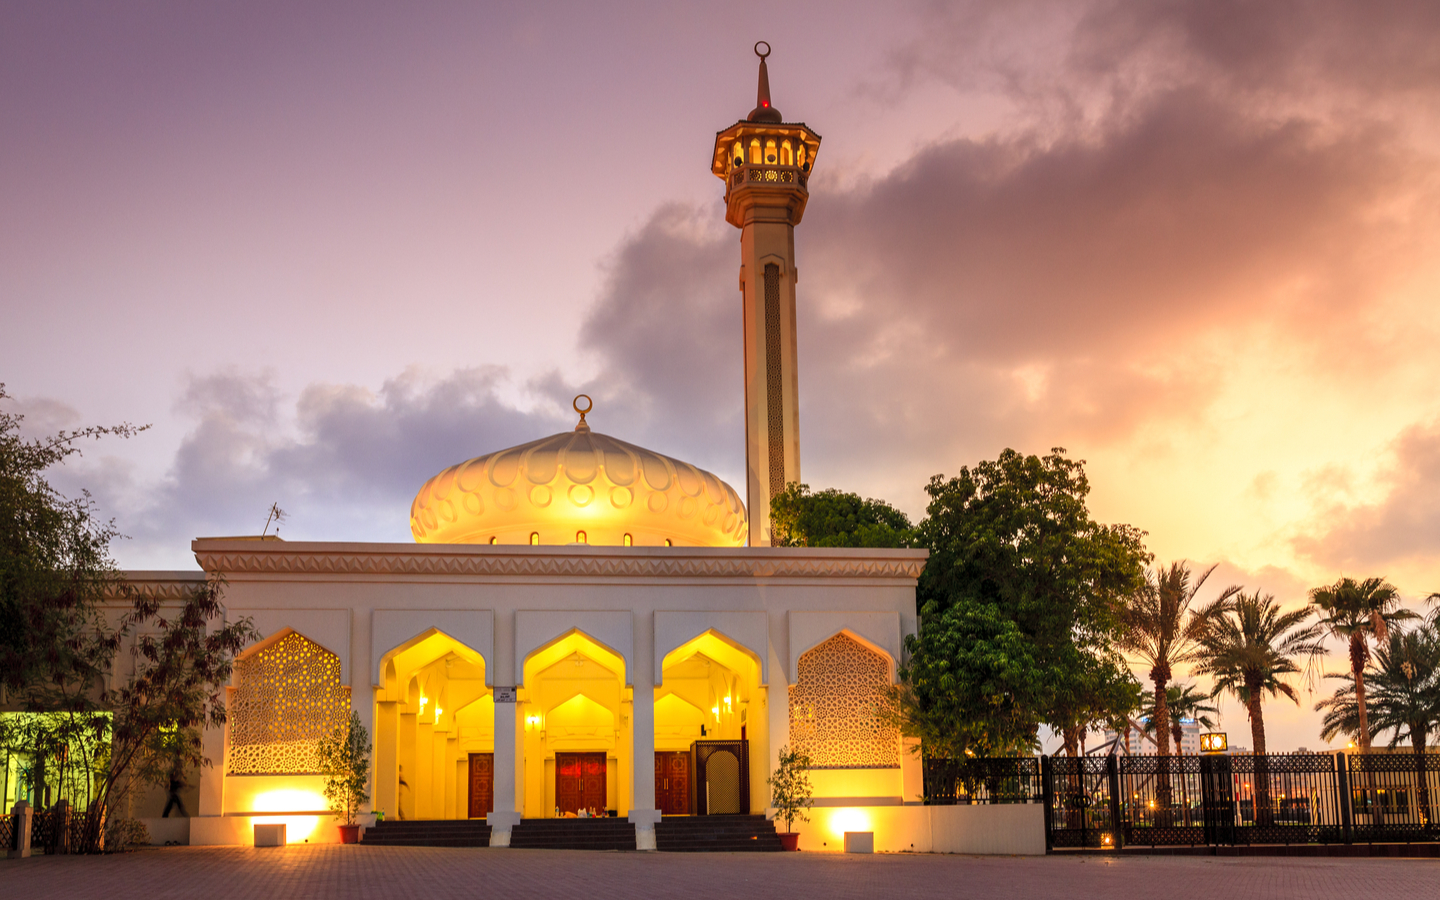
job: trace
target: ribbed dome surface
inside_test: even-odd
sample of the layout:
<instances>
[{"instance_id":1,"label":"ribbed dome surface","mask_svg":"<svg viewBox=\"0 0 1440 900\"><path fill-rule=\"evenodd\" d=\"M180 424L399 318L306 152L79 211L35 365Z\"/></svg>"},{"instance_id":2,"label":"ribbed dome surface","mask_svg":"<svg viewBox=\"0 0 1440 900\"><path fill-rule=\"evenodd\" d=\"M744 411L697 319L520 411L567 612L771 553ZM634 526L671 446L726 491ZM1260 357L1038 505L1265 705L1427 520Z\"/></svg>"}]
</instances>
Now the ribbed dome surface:
<instances>
[{"instance_id":1,"label":"ribbed dome surface","mask_svg":"<svg viewBox=\"0 0 1440 900\"><path fill-rule=\"evenodd\" d=\"M748 535L746 512L737 492L714 475L689 464L590 430L583 422L577 429L468 460L441 472L423 485L411 506L411 530L417 542L528 544L536 534L540 544L655 545L743 547Z\"/></svg>"}]
</instances>

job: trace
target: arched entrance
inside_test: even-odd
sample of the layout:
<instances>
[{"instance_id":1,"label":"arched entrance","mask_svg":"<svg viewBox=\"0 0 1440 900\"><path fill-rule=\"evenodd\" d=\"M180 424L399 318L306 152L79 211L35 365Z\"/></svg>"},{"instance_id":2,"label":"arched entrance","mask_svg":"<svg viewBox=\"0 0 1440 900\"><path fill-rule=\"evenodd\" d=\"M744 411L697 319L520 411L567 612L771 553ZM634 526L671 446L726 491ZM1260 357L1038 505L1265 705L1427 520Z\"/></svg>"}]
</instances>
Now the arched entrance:
<instances>
[{"instance_id":1,"label":"arched entrance","mask_svg":"<svg viewBox=\"0 0 1440 900\"><path fill-rule=\"evenodd\" d=\"M657 809L668 815L748 813L755 807L764 808L764 766L750 766L750 759L764 760L768 751L768 732L760 662L753 652L712 629L667 653L662 662L662 683L655 691L655 792Z\"/></svg>"},{"instance_id":2,"label":"arched entrance","mask_svg":"<svg viewBox=\"0 0 1440 900\"><path fill-rule=\"evenodd\" d=\"M619 653L576 629L531 653L523 665L524 684L516 692L523 724L524 815L528 818L574 815L582 809L625 816L629 810L632 747L630 738L631 690L625 686L625 661Z\"/></svg>"},{"instance_id":3,"label":"arched entrance","mask_svg":"<svg viewBox=\"0 0 1440 900\"><path fill-rule=\"evenodd\" d=\"M493 807L494 705L491 691L485 683L485 661L477 651L433 628L382 656L383 683L376 693L375 744L375 794L372 807L399 819L432 819L483 818Z\"/></svg>"}]
</instances>

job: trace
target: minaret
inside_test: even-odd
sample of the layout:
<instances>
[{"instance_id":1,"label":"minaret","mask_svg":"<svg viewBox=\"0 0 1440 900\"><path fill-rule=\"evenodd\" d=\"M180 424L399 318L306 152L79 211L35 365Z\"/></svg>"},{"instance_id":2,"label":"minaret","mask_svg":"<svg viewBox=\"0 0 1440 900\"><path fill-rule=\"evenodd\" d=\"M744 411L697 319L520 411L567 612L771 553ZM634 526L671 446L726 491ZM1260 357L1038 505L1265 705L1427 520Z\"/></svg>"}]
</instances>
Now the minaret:
<instances>
[{"instance_id":1,"label":"minaret","mask_svg":"<svg viewBox=\"0 0 1440 900\"><path fill-rule=\"evenodd\" d=\"M717 134L712 171L726 182L727 221L741 230L741 263L738 283L743 296L746 437L747 441L747 500L751 546L771 546L770 500L790 483L800 481L795 287L798 277L794 261L794 227L800 223L808 197L807 182L822 138L802 123L787 123L771 103L767 64L770 46L761 40L754 48L760 58L757 104L745 119Z\"/></svg>"}]
</instances>

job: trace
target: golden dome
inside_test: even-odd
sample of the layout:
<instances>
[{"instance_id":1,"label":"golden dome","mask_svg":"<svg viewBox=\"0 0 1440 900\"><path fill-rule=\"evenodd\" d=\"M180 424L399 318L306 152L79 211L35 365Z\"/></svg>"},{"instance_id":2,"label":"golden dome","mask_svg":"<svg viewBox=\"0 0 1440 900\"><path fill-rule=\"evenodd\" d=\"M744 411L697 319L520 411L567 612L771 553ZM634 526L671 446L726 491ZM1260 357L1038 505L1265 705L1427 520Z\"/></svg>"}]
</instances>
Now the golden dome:
<instances>
[{"instance_id":1,"label":"golden dome","mask_svg":"<svg viewBox=\"0 0 1440 900\"><path fill-rule=\"evenodd\" d=\"M582 414L576 429L468 460L439 473L422 486L412 504L410 524L417 543L569 544L743 547L749 534L746 511L735 490L711 473L679 460L591 431L576 399L576 410Z\"/></svg>"}]
</instances>

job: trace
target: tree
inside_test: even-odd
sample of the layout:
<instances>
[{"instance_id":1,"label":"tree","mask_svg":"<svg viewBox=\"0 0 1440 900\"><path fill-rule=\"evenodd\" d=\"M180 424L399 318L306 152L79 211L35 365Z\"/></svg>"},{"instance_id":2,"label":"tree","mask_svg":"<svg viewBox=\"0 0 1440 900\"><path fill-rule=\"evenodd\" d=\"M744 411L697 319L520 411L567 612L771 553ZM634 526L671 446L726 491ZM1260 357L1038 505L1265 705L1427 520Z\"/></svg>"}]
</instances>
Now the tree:
<instances>
[{"instance_id":1,"label":"tree","mask_svg":"<svg viewBox=\"0 0 1440 900\"><path fill-rule=\"evenodd\" d=\"M1215 723L1208 715L1220 713L1217 708L1207 704L1212 696L1201 692L1193 684L1171 685L1167 687L1166 705L1169 713L1170 733L1177 755L1183 755L1180 750L1183 736L1183 720L1190 719L1206 729L1215 728ZM1153 713L1157 705L1155 696L1152 692L1146 695L1151 714L1145 721L1144 734L1153 735L1158 719Z\"/></svg>"},{"instance_id":2,"label":"tree","mask_svg":"<svg viewBox=\"0 0 1440 900\"><path fill-rule=\"evenodd\" d=\"M1272 595L1236 593L1224 610L1209 621L1201 641L1197 674L1210 676L1215 686L1212 696L1226 691L1245 704L1250 720L1254 752L1258 758L1255 776L1256 822L1268 825L1272 817L1267 766L1263 758L1267 752L1262 703L1264 696L1284 695L1299 704L1298 694L1284 678L1302 671L1296 659L1317 657L1324 654L1323 629L1319 624L1305 624L1314 612L1309 606L1283 613Z\"/></svg>"},{"instance_id":3,"label":"tree","mask_svg":"<svg viewBox=\"0 0 1440 900\"><path fill-rule=\"evenodd\" d=\"M203 765L199 731L225 721L224 693L234 654L255 635L247 618L225 624L220 581L212 580L179 602L166 604L127 585L108 552L116 533L113 524L99 522L88 494L79 500L66 500L45 481L44 471L78 452L78 441L105 435L130 436L142 430L129 425L64 432L43 441L20 437L21 416L0 413L0 678L9 702L33 714L5 725L0 742L32 760L32 784L48 781L44 765L58 767L58 787L85 809L79 849L100 850L106 818L114 802L132 783L167 780L178 752L190 765Z\"/></svg>"},{"instance_id":4,"label":"tree","mask_svg":"<svg viewBox=\"0 0 1440 900\"><path fill-rule=\"evenodd\" d=\"M1041 722L1064 730L1101 719L1134 680L1112 649L1119 632L1122 598L1140 586L1149 557L1142 544L1143 532L1125 525L1102 525L1092 520L1085 505L1089 489L1082 461L1069 460L1058 448L1046 457L1024 456L1010 449L951 478L936 476L929 482L927 516L916 529L916 543L932 551L916 592L921 618L919 634L907 638L908 662L901 673L913 695L914 713L929 723L920 733L940 736L924 752L954 758L968 751L986 755L1008 754L1033 747Z\"/></svg>"},{"instance_id":5,"label":"tree","mask_svg":"<svg viewBox=\"0 0 1440 900\"><path fill-rule=\"evenodd\" d=\"M1380 644L1387 642L1390 628L1400 621L1417 617L1413 613L1398 607L1401 601L1398 589L1378 576L1357 582L1354 578L1342 577L1332 585L1312 589L1309 595L1311 603L1320 614L1320 622L1329 635L1347 643L1355 692L1358 720L1358 736L1362 752L1369 752L1371 731L1368 725L1367 699L1364 671L1370 659L1370 640Z\"/></svg>"},{"instance_id":6,"label":"tree","mask_svg":"<svg viewBox=\"0 0 1440 900\"><path fill-rule=\"evenodd\" d=\"M369 800L368 787L371 746L370 738L357 713L353 708L348 721L320 740L317 747L320 771L325 778L324 794L331 812L345 825L354 825L359 810Z\"/></svg>"},{"instance_id":7,"label":"tree","mask_svg":"<svg viewBox=\"0 0 1440 900\"><path fill-rule=\"evenodd\" d=\"M113 523L101 521L88 492L78 499L67 499L50 486L43 473L81 451L80 444L106 436L128 438L148 428L128 424L63 431L47 439L25 439L20 432L23 416L0 411L0 701L13 692L23 696L31 686L59 680L98 680L115 645L84 640L85 636L105 627L99 606L120 580L107 548L117 534ZM9 397L0 383L0 402Z\"/></svg>"},{"instance_id":8,"label":"tree","mask_svg":"<svg viewBox=\"0 0 1440 900\"><path fill-rule=\"evenodd\" d=\"M1306 607L1283 613L1273 597L1257 591L1251 594L1237 593L1220 613L1211 618L1201 639L1195 673L1212 677L1215 687L1212 697L1224 692L1234 696L1246 707L1251 724L1254 753L1261 756L1267 752L1262 707L1262 697L1284 695L1299 704L1298 694L1285 678L1302 671L1296 660L1318 657L1324 654L1322 625L1306 623L1315 611Z\"/></svg>"},{"instance_id":9,"label":"tree","mask_svg":"<svg viewBox=\"0 0 1440 900\"><path fill-rule=\"evenodd\" d=\"M913 530L907 516L884 501L864 498L857 494L828 489L813 493L807 484L792 483L771 500L771 520L777 546L895 548L912 546Z\"/></svg>"},{"instance_id":10,"label":"tree","mask_svg":"<svg viewBox=\"0 0 1440 900\"><path fill-rule=\"evenodd\" d=\"M1410 742L1417 764L1420 806L1429 821L1433 821L1428 778L1424 774L1428 736L1440 723L1440 639L1432 628L1426 627L1402 634L1398 630L1390 632L1386 648L1377 648L1367 681L1369 686L1367 726L1370 739L1391 732L1389 747L1393 749L1404 739ZM1316 709L1325 711L1321 736L1328 741L1343 733L1359 739L1361 725L1355 680L1352 673L1329 673L1325 676L1343 681L1332 696L1316 704ZM1370 786L1366 778L1359 788L1368 793Z\"/></svg>"},{"instance_id":11,"label":"tree","mask_svg":"<svg viewBox=\"0 0 1440 900\"><path fill-rule=\"evenodd\" d=\"M1191 610L1196 596L1214 570L1213 565L1193 579L1187 562L1181 561L1147 573L1144 584L1127 598L1123 619L1124 624L1120 646L1135 656L1146 667L1153 686L1152 696L1155 700L1152 716L1157 743L1157 755L1169 756L1171 734L1167 687L1176 666L1194 660L1206 623L1241 589L1237 586L1228 587L1217 599L1202 608Z\"/></svg>"},{"instance_id":12,"label":"tree","mask_svg":"<svg viewBox=\"0 0 1440 900\"><path fill-rule=\"evenodd\" d=\"M1371 740L1387 732L1391 734L1389 747L1394 748L1402 741L1408 741L1416 754L1425 754L1429 734L1440 724L1440 641L1432 630L1425 628L1404 633L1392 631L1384 648L1377 648L1367 674L1367 726ZM1326 674L1344 683L1330 697L1316 704L1316 709L1325 711L1321 735L1327 742L1342 734L1352 736L1358 743L1361 729L1355 681L1351 672Z\"/></svg>"},{"instance_id":13,"label":"tree","mask_svg":"<svg viewBox=\"0 0 1440 900\"><path fill-rule=\"evenodd\" d=\"M808 817L804 811L812 805L812 791L807 772L811 765L811 759L801 751L790 751L788 746L782 746L779 751L777 768L773 774L767 777L767 783L772 789L772 805L776 810L776 818L785 820L787 833L793 832L793 820L808 822Z\"/></svg>"}]
</instances>

